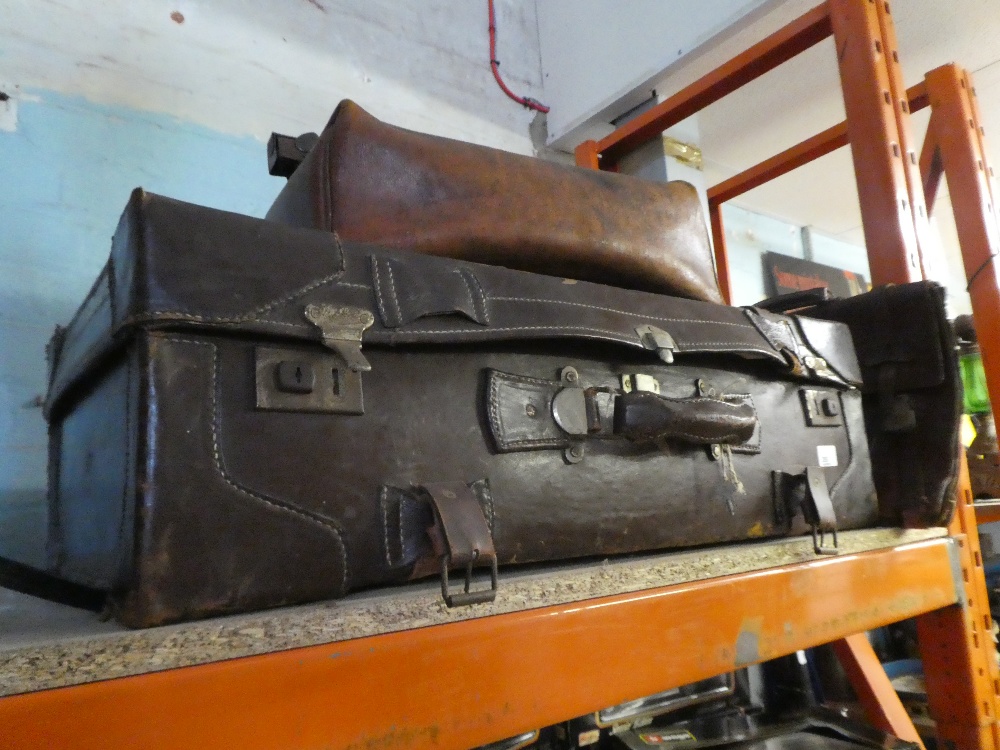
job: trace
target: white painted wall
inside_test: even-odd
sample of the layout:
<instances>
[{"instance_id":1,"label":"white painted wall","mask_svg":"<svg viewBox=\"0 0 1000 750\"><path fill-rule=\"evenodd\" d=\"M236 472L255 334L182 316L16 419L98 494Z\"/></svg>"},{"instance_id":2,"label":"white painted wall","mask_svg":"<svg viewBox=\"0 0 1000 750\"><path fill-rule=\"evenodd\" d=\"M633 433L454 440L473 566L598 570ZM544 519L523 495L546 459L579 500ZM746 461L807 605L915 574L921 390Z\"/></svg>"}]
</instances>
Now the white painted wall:
<instances>
[{"instance_id":1,"label":"white painted wall","mask_svg":"<svg viewBox=\"0 0 1000 750\"><path fill-rule=\"evenodd\" d=\"M586 137L595 137L588 127L596 120L606 123L647 98L656 81L668 74L678 61L762 6L775 4L773 0L630 0L626 3L609 0L539 0L537 13L543 74L545 103L553 108L548 117L549 143L569 150Z\"/></svg>"},{"instance_id":2,"label":"white painted wall","mask_svg":"<svg viewBox=\"0 0 1000 750\"><path fill-rule=\"evenodd\" d=\"M266 138L272 130L295 133L322 128L340 98L352 98L375 115L402 126L522 153L533 153L527 129L534 115L505 97L494 82L488 64L487 8L485 0L252 0L101 0L6 0L0 32L0 77L3 83L82 96L92 101L166 114L222 133ZM534 1L497 0L498 54L506 82L520 94L542 99Z\"/></svg>"}]
</instances>

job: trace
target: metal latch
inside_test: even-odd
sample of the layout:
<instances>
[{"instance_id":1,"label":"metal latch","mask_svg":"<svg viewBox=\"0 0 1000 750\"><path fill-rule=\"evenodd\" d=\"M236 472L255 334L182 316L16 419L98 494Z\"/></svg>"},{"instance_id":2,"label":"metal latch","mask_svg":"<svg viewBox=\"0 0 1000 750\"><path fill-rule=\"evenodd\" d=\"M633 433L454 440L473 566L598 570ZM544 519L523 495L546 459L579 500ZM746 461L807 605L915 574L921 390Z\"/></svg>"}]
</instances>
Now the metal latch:
<instances>
[{"instance_id":1,"label":"metal latch","mask_svg":"<svg viewBox=\"0 0 1000 750\"><path fill-rule=\"evenodd\" d=\"M655 350L662 361L667 364L672 364L674 360L674 354L677 350L677 344L669 333L655 326L645 324L634 328L645 349Z\"/></svg>"},{"instance_id":2,"label":"metal latch","mask_svg":"<svg viewBox=\"0 0 1000 750\"><path fill-rule=\"evenodd\" d=\"M659 394L661 389L659 381L655 378L645 374L636 373L632 374L625 374L621 376L622 391L625 393L638 392L649 392Z\"/></svg>"},{"instance_id":3,"label":"metal latch","mask_svg":"<svg viewBox=\"0 0 1000 750\"><path fill-rule=\"evenodd\" d=\"M305 317L320 329L323 345L334 351L342 357L350 370L354 372L371 371L371 366L361 351L362 333L374 324L374 315L370 310L354 307L342 307L325 304L308 304L305 309Z\"/></svg>"}]
</instances>

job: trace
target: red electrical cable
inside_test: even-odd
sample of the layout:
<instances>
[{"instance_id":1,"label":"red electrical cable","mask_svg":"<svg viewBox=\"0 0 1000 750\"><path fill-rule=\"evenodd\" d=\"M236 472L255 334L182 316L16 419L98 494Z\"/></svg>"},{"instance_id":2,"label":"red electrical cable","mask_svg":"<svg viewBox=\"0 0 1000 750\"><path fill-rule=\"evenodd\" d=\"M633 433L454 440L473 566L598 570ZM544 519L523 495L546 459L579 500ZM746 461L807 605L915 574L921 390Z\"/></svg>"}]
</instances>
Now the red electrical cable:
<instances>
[{"instance_id":1,"label":"red electrical cable","mask_svg":"<svg viewBox=\"0 0 1000 750\"><path fill-rule=\"evenodd\" d=\"M490 63L494 78L499 86L508 97L525 107L544 113L550 112L549 107L529 97L520 97L509 88L502 79L499 72L499 61L496 55L496 28L494 4L494 0L488 0L489 23Z\"/></svg>"}]
</instances>

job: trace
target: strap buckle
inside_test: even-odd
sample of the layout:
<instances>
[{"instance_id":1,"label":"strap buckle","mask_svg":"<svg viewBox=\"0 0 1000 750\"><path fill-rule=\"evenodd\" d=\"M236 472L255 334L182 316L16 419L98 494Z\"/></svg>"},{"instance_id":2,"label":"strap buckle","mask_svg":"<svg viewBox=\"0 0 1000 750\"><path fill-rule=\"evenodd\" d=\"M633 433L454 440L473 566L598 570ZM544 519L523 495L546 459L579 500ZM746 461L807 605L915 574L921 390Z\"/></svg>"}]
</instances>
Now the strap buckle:
<instances>
[{"instance_id":1,"label":"strap buckle","mask_svg":"<svg viewBox=\"0 0 1000 750\"><path fill-rule=\"evenodd\" d=\"M450 587L449 570L451 566L451 554L447 553L441 557L441 584L442 596L447 606L452 607L491 602L495 600L498 586L498 571L496 555L492 556L487 560L490 564L490 588L472 590L472 572L480 557L477 550L472 559L465 566L464 590L456 593Z\"/></svg>"},{"instance_id":2,"label":"strap buckle","mask_svg":"<svg viewBox=\"0 0 1000 750\"><path fill-rule=\"evenodd\" d=\"M498 586L497 557L489 525L477 498L471 489L463 483L438 483L421 485L434 510L435 522L428 532L440 562L441 588L443 598L448 608L495 601ZM490 567L490 587L473 590L473 568ZM450 585L449 570L453 567L465 567L464 589L455 592Z\"/></svg>"},{"instance_id":3,"label":"strap buckle","mask_svg":"<svg viewBox=\"0 0 1000 750\"><path fill-rule=\"evenodd\" d=\"M832 501L830 497L823 468L815 466L806 467L806 490L802 507L804 518L810 526L813 540L814 552L819 555L834 555L839 554L837 535L837 523ZM833 547L829 547L825 545L826 533L832 532Z\"/></svg>"}]
</instances>

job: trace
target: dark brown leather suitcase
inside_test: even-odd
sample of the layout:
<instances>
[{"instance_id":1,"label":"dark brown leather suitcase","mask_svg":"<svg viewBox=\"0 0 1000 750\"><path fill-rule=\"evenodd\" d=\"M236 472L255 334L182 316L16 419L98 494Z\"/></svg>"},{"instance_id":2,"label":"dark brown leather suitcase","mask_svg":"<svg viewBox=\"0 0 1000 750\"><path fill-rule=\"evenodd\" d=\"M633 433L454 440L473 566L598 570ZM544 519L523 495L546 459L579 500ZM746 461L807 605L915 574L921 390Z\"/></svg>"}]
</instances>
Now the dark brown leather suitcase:
<instances>
[{"instance_id":1,"label":"dark brown leather suitcase","mask_svg":"<svg viewBox=\"0 0 1000 750\"><path fill-rule=\"evenodd\" d=\"M708 544L813 531L817 552L833 551L837 531L879 523L867 442L881 442L878 424L866 439L859 364L845 324L717 305L350 243L323 231L299 229L135 192L115 235L110 260L72 322L52 339L49 397L52 571L65 579L109 591L116 615L128 625L144 626L338 596L350 590L438 574L448 604L476 603L504 594L497 566ZM916 284L907 326L939 313L940 294ZM939 374L955 363L918 329L910 338L915 357L931 352ZM916 378L928 397L949 400L948 383ZM916 377L922 365L897 346L897 361ZM941 504L922 508L924 522L939 520ZM899 398L911 382L899 378L890 397ZM901 497L885 503L899 523Z\"/></svg>"},{"instance_id":2,"label":"dark brown leather suitcase","mask_svg":"<svg viewBox=\"0 0 1000 750\"><path fill-rule=\"evenodd\" d=\"M335 231L345 241L373 242L393 248L721 303L705 218L695 189L685 182L659 183L617 174L587 170L403 129L378 121L351 100L340 103L318 141L291 176L266 218L297 226Z\"/></svg>"}]
</instances>

